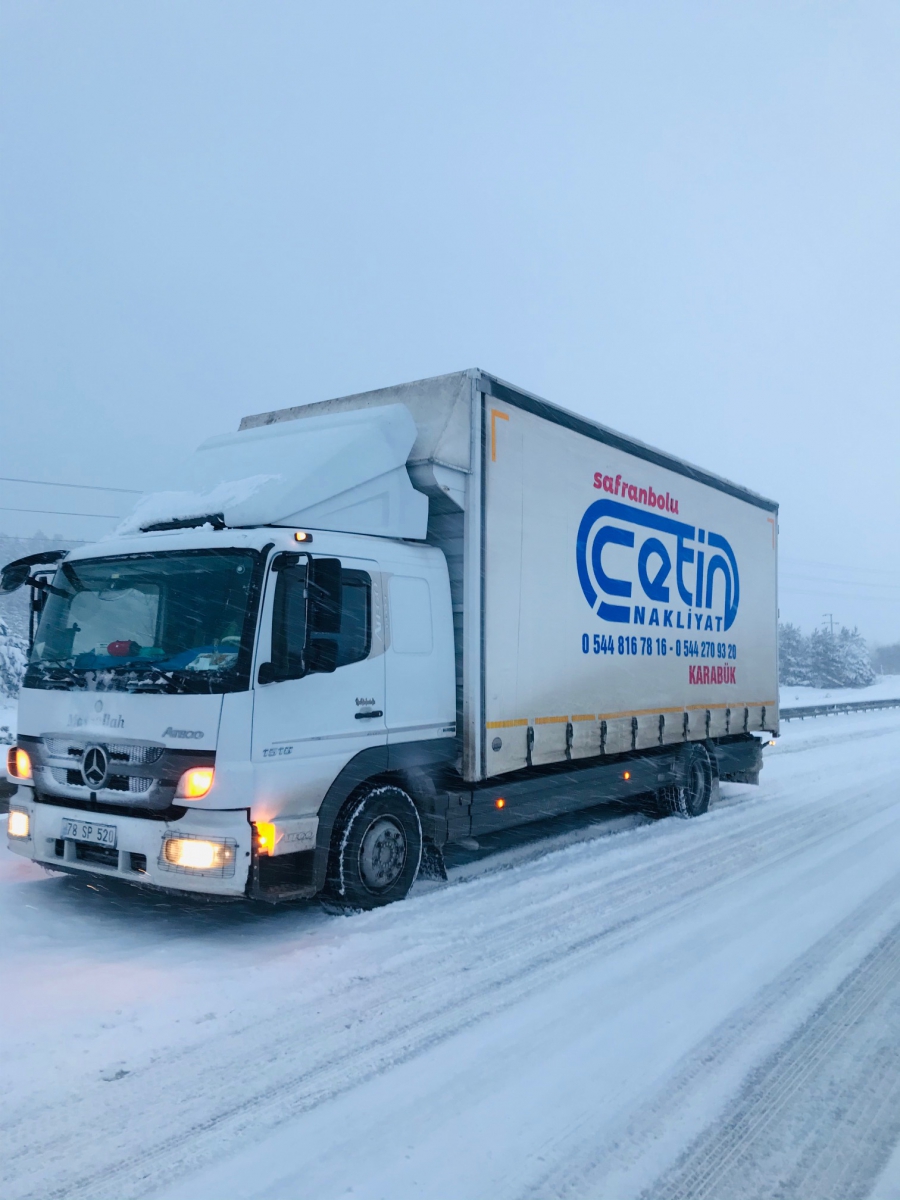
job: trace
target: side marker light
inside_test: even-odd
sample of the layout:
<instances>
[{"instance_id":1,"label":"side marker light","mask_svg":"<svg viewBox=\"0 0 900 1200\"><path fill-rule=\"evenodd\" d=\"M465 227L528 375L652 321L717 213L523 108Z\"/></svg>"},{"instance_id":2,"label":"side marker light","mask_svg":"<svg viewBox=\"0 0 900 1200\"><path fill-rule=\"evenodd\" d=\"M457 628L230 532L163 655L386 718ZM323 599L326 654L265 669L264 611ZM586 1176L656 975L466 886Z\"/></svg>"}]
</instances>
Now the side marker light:
<instances>
[{"instance_id":1,"label":"side marker light","mask_svg":"<svg viewBox=\"0 0 900 1200\"><path fill-rule=\"evenodd\" d=\"M502 809L506 806L506 802L504 798L500 797L495 800L495 807L498 809Z\"/></svg>"},{"instance_id":2,"label":"side marker light","mask_svg":"<svg viewBox=\"0 0 900 1200\"><path fill-rule=\"evenodd\" d=\"M626 770L623 774L623 779L627 781L631 779L631 772Z\"/></svg>"},{"instance_id":3,"label":"side marker light","mask_svg":"<svg viewBox=\"0 0 900 1200\"><path fill-rule=\"evenodd\" d=\"M274 824L269 822L254 822L254 827L256 831L257 841L257 850L260 855L269 855L273 854L274 850L276 830Z\"/></svg>"}]
</instances>

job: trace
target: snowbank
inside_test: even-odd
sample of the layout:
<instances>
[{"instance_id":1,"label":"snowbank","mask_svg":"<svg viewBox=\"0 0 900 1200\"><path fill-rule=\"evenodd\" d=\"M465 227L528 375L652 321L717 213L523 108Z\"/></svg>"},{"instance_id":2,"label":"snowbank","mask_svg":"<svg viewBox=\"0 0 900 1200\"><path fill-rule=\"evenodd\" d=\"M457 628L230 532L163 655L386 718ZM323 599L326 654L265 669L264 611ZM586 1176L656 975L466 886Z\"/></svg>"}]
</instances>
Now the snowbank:
<instances>
[{"instance_id":1,"label":"snowbank","mask_svg":"<svg viewBox=\"0 0 900 1200\"><path fill-rule=\"evenodd\" d=\"M780 707L786 707L821 704L835 702L875 700L900 698L900 675L885 675L877 678L876 682L869 686L860 688L836 688L822 689L810 687L782 685L780 689Z\"/></svg>"},{"instance_id":2,"label":"snowbank","mask_svg":"<svg viewBox=\"0 0 900 1200\"><path fill-rule=\"evenodd\" d=\"M4 696L0 696L0 746L13 744L16 736L17 720L17 700Z\"/></svg>"}]
</instances>

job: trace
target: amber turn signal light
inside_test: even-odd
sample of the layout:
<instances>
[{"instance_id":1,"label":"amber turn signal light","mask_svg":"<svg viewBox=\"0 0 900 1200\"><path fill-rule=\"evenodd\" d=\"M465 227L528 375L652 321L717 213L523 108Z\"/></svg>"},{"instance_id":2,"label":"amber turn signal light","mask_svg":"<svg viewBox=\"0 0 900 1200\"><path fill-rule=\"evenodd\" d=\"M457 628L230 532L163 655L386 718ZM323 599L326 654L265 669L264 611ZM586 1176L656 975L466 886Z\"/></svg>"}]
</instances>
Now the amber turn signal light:
<instances>
[{"instance_id":1,"label":"amber turn signal light","mask_svg":"<svg viewBox=\"0 0 900 1200\"><path fill-rule=\"evenodd\" d=\"M274 823L266 822L254 822L254 827L256 832L257 852L261 855L270 855L274 853L275 837L276 832Z\"/></svg>"}]
</instances>

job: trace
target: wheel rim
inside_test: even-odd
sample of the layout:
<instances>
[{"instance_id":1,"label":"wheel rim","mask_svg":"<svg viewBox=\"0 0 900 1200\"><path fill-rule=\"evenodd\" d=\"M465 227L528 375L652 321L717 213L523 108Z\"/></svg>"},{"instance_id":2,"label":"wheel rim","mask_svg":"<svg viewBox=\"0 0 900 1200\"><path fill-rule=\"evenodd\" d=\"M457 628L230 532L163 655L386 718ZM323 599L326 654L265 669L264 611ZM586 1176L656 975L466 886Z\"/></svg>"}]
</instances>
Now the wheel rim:
<instances>
[{"instance_id":1,"label":"wheel rim","mask_svg":"<svg viewBox=\"0 0 900 1200\"><path fill-rule=\"evenodd\" d=\"M361 840L359 858L360 875L366 887L375 892L385 891L395 883L402 873L407 857L406 836L400 824L390 817L379 817L368 827Z\"/></svg>"}]
</instances>

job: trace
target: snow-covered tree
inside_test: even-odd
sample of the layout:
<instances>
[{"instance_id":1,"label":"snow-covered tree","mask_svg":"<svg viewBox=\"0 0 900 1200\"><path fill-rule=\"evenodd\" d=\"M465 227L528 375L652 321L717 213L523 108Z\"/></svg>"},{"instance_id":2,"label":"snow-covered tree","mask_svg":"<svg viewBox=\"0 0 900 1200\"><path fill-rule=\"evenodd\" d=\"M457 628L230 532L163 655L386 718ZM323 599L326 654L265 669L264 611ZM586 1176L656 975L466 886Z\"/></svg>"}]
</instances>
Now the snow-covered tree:
<instances>
[{"instance_id":1,"label":"snow-covered tree","mask_svg":"<svg viewBox=\"0 0 900 1200\"><path fill-rule=\"evenodd\" d=\"M818 629L806 637L797 626L782 623L779 627L779 665L780 683L789 686L810 686L818 688L847 687L862 687L871 684L876 677L866 641L855 627L852 631L844 627L834 634L828 629Z\"/></svg>"},{"instance_id":2,"label":"snow-covered tree","mask_svg":"<svg viewBox=\"0 0 900 1200\"><path fill-rule=\"evenodd\" d=\"M4 622L0 621L0 696L15 698L18 694L25 668L27 653L27 640L22 636L12 633Z\"/></svg>"},{"instance_id":3,"label":"snow-covered tree","mask_svg":"<svg viewBox=\"0 0 900 1200\"><path fill-rule=\"evenodd\" d=\"M855 627L851 632L843 626L836 638L844 686L855 687L866 686L874 682L876 676L866 642Z\"/></svg>"},{"instance_id":4,"label":"snow-covered tree","mask_svg":"<svg viewBox=\"0 0 900 1200\"><path fill-rule=\"evenodd\" d=\"M810 684L809 658L807 641L799 627L789 623L779 624L778 634L780 683L790 686L802 686Z\"/></svg>"},{"instance_id":5,"label":"snow-covered tree","mask_svg":"<svg viewBox=\"0 0 900 1200\"><path fill-rule=\"evenodd\" d=\"M813 686L820 688L839 687L845 686L843 675L843 668L838 639L827 629L816 629L810 635L808 641L810 674Z\"/></svg>"}]
</instances>

